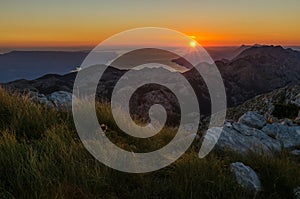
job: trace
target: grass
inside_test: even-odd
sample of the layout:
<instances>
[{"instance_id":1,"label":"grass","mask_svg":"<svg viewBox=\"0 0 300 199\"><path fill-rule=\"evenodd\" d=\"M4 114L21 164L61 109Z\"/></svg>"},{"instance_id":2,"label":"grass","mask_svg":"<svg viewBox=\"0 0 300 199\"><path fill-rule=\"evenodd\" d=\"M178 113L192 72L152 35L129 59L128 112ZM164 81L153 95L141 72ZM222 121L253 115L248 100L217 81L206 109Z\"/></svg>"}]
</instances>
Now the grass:
<instances>
[{"instance_id":1,"label":"grass","mask_svg":"<svg viewBox=\"0 0 300 199\"><path fill-rule=\"evenodd\" d=\"M215 151L203 159L199 159L197 155L198 142L194 144L179 160L167 167L158 171L142 174L131 174L117 171L104 166L89 154L80 141L74 127L71 114L65 111L59 111L32 103L27 97L23 97L16 94L8 94L0 89L0 198L293 198L292 189L300 185L300 160L284 152L273 158L249 154L246 158L229 152L221 152ZM98 104L100 121L109 126L108 135L112 141L126 149L140 151L158 148L170 139L174 133L172 128L166 128L153 140L139 141L128 137L119 131L113 121L107 104ZM230 170L230 162L241 161L250 166L260 174L264 190L258 194L249 193L237 184Z\"/></svg>"}]
</instances>

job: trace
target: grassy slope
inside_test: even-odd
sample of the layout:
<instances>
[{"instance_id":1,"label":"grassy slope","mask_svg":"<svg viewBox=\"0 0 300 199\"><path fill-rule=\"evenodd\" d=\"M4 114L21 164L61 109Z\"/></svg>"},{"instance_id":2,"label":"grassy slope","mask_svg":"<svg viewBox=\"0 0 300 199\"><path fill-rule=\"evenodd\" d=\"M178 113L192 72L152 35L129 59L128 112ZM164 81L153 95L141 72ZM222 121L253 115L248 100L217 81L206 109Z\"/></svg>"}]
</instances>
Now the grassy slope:
<instances>
[{"instance_id":1,"label":"grassy slope","mask_svg":"<svg viewBox=\"0 0 300 199\"><path fill-rule=\"evenodd\" d=\"M267 198L292 198L292 190L295 186L300 185L300 161L284 153L280 154L275 158L257 156L253 154L243 158L229 152L213 152L204 159L199 159L197 155L196 142L186 154L173 164L161 170L145 174L130 174L116 171L105 166L93 158L85 149L78 138L73 125L71 114L63 111L59 112L40 105L33 104L27 98L16 95L8 95L0 88L0 198L140 198ZM100 104L99 115L104 116L101 120L110 126L109 136L121 147L141 151L145 148L152 149L152 144L156 143L156 147L162 145L172 133L168 133L173 129L165 129L163 134L154 142L138 142L118 133L118 130L113 123L107 105ZM263 192L257 195L250 194L237 185L229 168L229 164L235 161L242 161L257 171L260 175L264 188Z\"/></svg>"}]
</instances>

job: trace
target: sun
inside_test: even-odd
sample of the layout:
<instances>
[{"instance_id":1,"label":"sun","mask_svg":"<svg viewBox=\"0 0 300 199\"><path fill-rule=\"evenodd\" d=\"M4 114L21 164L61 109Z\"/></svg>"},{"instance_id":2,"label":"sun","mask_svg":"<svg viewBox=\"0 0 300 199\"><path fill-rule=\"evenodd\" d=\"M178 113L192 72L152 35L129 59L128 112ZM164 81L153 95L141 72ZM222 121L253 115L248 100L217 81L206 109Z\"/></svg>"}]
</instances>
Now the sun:
<instances>
[{"instance_id":1,"label":"sun","mask_svg":"<svg viewBox=\"0 0 300 199\"><path fill-rule=\"evenodd\" d=\"M191 46L189 47L195 48L197 45L198 44L194 41L190 41L189 45Z\"/></svg>"}]
</instances>

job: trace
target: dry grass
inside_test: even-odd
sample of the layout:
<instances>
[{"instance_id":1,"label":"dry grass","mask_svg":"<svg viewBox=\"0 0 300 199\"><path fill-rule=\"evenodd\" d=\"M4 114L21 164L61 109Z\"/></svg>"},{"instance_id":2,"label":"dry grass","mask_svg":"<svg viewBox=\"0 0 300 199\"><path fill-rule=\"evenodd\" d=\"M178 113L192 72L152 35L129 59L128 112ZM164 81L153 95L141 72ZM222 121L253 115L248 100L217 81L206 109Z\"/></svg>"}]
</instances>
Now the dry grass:
<instances>
[{"instance_id":1,"label":"dry grass","mask_svg":"<svg viewBox=\"0 0 300 199\"><path fill-rule=\"evenodd\" d=\"M132 174L120 172L109 168L100 163L90 155L79 140L74 127L71 114L67 112L57 111L44 106L34 104L26 97L22 97L15 94L9 95L0 90L0 198L292 198L292 188L300 184L299 160L283 153L274 158L252 155L241 157L234 154L214 152L204 159L199 159L197 155L196 144L184 155L177 161L171 165L161 170L145 174ZM152 150L159 147L169 141L174 134L174 129L165 128L154 140L139 141L129 137L119 131L112 118L107 104L98 104L99 120L109 126L108 135L112 141L126 149L139 151ZM264 187L263 192L257 195L250 194L237 185L229 168L229 164L234 161L241 161L249 165L259 173Z\"/></svg>"}]
</instances>

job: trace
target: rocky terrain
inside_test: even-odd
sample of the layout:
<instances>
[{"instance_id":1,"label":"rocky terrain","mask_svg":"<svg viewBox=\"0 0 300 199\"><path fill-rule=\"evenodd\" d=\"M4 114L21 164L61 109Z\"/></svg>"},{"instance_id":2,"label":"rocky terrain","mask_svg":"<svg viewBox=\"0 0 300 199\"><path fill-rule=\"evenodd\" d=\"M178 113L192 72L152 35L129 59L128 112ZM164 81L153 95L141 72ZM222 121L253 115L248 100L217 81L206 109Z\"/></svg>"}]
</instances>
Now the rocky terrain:
<instances>
[{"instance_id":1,"label":"rocky terrain","mask_svg":"<svg viewBox=\"0 0 300 199\"><path fill-rule=\"evenodd\" d=\"M217 144L217 148L224 150L230 150L242 154L246 154L250 152L261 153L267 155L273 155L283 150L287 150L294 154L299 154L300 140L300 128L299 124L296 120L292 121L292 120L286 118L275 122L268 121L265 117L255 112L247 112L241 116L238 121L227 121L222 128L220 127L215 127L207 131L204 137L208 139L215 139L214 132L222 131L222 133L219 139Z\"/></svg>"},{"instance_id":2,"label":"rocky terrain","mask_svg":"<svg viewBox=\"0 0 300 199\"><path fill-rule=\"evenodd\" d=\"M293 156L300 157L300 106L299 101L300 97L299 93L299 85L291 86L276 90L267 94L261 95L249 100L243 104L228 111L230 114L231 119L228 119L222 127L215 127L207 130L204 134L203 138L213 141L216 139L215 134L221 132L221 135L217 141L215 149L219 151L230 151L234 153L246 156L252 153L273 157L284 151L289 153ZM232 172L234 173L236 180L241 186L252 192L259 192L264 189L261 182L259 172L258 174L250 167L241 162L235 162L230 164ZM300 194L300 186L294 188L294 194L295 198L299 198ZM281 104L278 111L277 104ZM289 105L293 109L288 109ZM239 119L235 119L240 115Z\"/></svg>"},{"instance_id":3,"label":"rocky terrain","mask_svg":"<svg viewBox=\"0 0 300 199\"><path fill-rule=\"evenodd\" d=\"M222 132L214 150L225 152L229 151L244 156L253 153L265 156L273 157L280 153L285 152L296 157L300 157L300 52L276 46L254 46L244 50L232 60L225 60L216 62L223 76L230 108L227 112L227 120L222 127L214 127L204 132L202 138L214 141L216 133ZM71 110L73 84L76 76L76 72L65 75L58 75L50 74L34 80L19 80L1 85L9 91L20 91L28 96L32 101L59 109ZM166 109L169 115L176 117L179 112L179 107L175 97L167 88L152 84L141 87L133 96L130 104L135 114L139 114L146 118L148 114L147 110L154 103L162 104ZM251 192L260 192L264 190L259 173L242 162L231 162L230 168L238 184ZM115 84L126 71L110 67L104 72L97 89L97 100L109 101ZM209 114L209 95L206 87L200 76L193 69L182 74L197 92L197 96L200 102L201 113ZM294 196L299 198L300 192L300 187L294 187ZM144 72L149 69L134 71L142 78L149 78L143 76ZM172 73L160 68L160 73ZM184 94L184 89L177 85L176 89L181 90ZM177 81L170 78L170 83Z\"/></svg>"},{"instance_id":4,"label":"rocky terrain","mask_svg":"<svg viewBox=\"0 0 300 199\"><path fill-rule=\"evenodd\" d=\"M206 131L203 138L210 140L216 139L214 135L217 133L222 132L214 149L222 151L230 151L244 156L250 153L260 154L264 156L269 156L274 157L279 153L285 151L296 157L300 157L300 85L296 85L294 86L287 86L283 88L277 89L271 92L257 96L236 107L232 108L227 111L227 120L223 126L209 129ZM251 191L258 192L263 189L259 176L251 167L245 165L241 162L236 162L231 164L231 168L238 183L242 186ZM300 192L300 187L295 187L294 192L295 198L299 198Z\"/></svg>"},{"instance_id":5,"label":"rocky terrain","mask_svg":"<svg viewBox=\"0 0 300 199\"><path fill-rule=\"evenodd\" d=\"M295 119L297 116L300 103L300 84L292 86L288 86L278 89L276 89L270 92L256 96L253 98L248 100L242 104L232 108L228 109L227 115L228 119L236 120L244 113L248 111L254 111L265 116L268 120L273 121L277 121L284 118Z\"/></svg>"},{"instance_id":6,"label":"rocky terrain","mask_svg":"<svg viewBox=\"0 0 300 199\"><path fill-rule=\"evenodd\" d=\"M215 61L222 75L226 89L228 106L231 107L239 105L248 100L258 95L265 93L290 85L295 85L300 83L300 52L289 49L285 49L279 46L255 46L246 48L237 56L231 60ZM49 95L54 92L61 91L71 92L76 73L72 73L65 75L55 75L50 74L34 80L17 80L3 85L13 90L28 90L40 93L40 94ZM206 104L201 107L202 113L207 114L210 110L208 109L210 101L208 92L206 86L201 77L194 68L181 74L191 83L196 93L201 104ZM118 69L113 67L109 67L104 74L99 84L97 92L99 98L109 100L112 91L116 82L126 71ZM148 86L146 89L153 94L157 93L152 90L158 90ZM141 78L147 78L140 71ZM165 95L170 95L167 90ZM137 97L141 100L141 95ZM143 101L147 101L146 97ZM148 97L149 95L144 95Z\"/></svg>"},{"instance_id":7,"label":"rocky terrain","mask_svg":"<svg viewBox=\"0 0 300 199\"><path fill-rule=\"evenodd\" d=\"M269 93L261 95L249 100L242 104L228 111L228 119L222 128L218 127L207 130L204 134L202 139L215 139L214 132L222 131L221 135L215 147L215 150L224 151L231 151L245 156L250 153L256 153L265 156L274 156L283 151L287 151L294 156L300 156L300 104L299 85L295 85L277 89ZM232 162L230 167L238 184L251 192L260 192L264 189L260 178L260 174L255 172L251 167L246 165L242 162ZM60 108L71 108L72 93L62 91L58 91L45 95L31 91L29 96L34 101L40 103L46 103L48 106ZM299 193L299 187L294 187L295 198ZM292 106L291 110L285 107ZM280 104L278 109L278 104Z\"/></svg>"}]
</instances>

